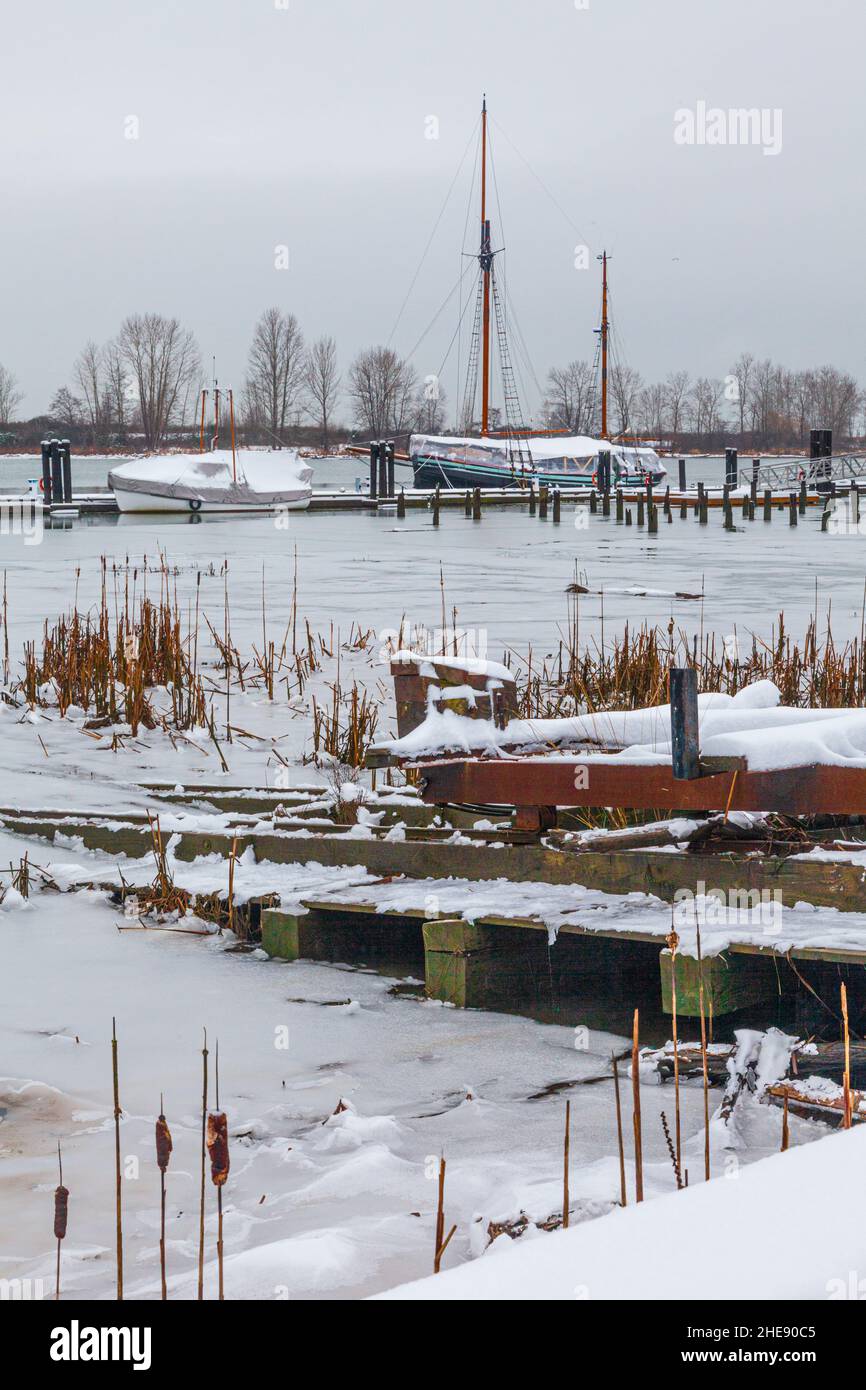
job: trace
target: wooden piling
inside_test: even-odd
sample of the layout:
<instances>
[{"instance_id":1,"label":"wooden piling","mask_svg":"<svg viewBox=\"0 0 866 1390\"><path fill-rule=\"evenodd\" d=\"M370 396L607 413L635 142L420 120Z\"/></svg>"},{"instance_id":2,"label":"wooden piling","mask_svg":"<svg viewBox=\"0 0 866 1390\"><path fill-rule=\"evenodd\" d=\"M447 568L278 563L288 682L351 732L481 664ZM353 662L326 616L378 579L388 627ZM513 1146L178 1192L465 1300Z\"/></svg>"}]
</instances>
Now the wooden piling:
<instances>
[{"instance_id":1,"label":"wooden piling","mask_svg":"<svg viewBox=\"0 0 866 1390\"><path fill-rule=\"evenodd\" d=\"M789 495L789 525L795 527L798 523L798 517L797 494L792 491Z\"/></svg>"},{"instance_id":2,"label":"wooden piling","mask_svg":"<svg viewBox=\"0 0 866 1390\"><path fill-rule=\"evenodd\" d=\"M539 520L547 520L549 490L547 484L541 484L539 492Z\"/></svg>"},{"instance_id":3,"label":"wooden piling","mask_svg":"<svg viewBox=\"0 0 866 1390\"><path fill-rule=\"evenodd\" d=\"M695 667L671 667L669 674L669 683L673 777L679 780L691 780L700 776L700 762L697 675Z\"/></svg>"},{"instance_id":4,"label":"wooden piling","mask_svg":"<svg viewBox=\"0 0 866 1390\"><path fill-rule=\"evenodd\" d=\"M639 493L637 499L637 524L640 528L644 525L645 515L645 505L643 493Z\"/></svg>"},{"instance_id":5,"label":"wooden piling","mask_svg":"<svg viewBox=\"0 0 866 1390\"><path fill-rule=\"evenodd\" d=\"M635 1008L633 1024L632 1057L633 1126L635 1162L635 1198L638 1203L643 1200L642 1143L640 1097L639 1050L639 1011Z\"/></svg>"},{"instance_id":6,"label":"wooden piling","mask_svg":"<svg viewBox=\"0 0 866 1390\"><path fill-rule=\"evenodd\" d=\"M590 492L589 504L590 502L590 514L597 514L597 494L594 488Z\"/></svg>"},{"instance_id":7,"label":"wooden piling","mask_svg":"<svg viewBox=\"0 0 866 1390\"><path fill-rule=\"evenodd\" d=\"M440 523L440 490L438 484L434 491L432 501L432 523L434 527L438 527Z\"/></svg>"},{"instance_id":8,"label":"wooden piling","mask_svg":"<svg viewBox=\"0 0 866 1390\"><path fill-rule=\"evenodd\" d=\"M617 488L616 493L615 501L616 519L617 523L622 523L624 518L624 501L621 488Z\"/></svg>"},{"instance_id":9,"label":"wooden piling","mask_svg":"<svg viewBox=\"0 0 866 1390\"><path fill-rule=\"evenodd\" d=\"M769 523L772 519L772 495L770 489L765 489L763 495L763 520Z\"/></svg>"},{"instance_id":10,"label":"wooden piling","mask_svg":"<svg viewBox=\"0 0 866 1390\"><path fill-rule=\"evenodd\" d=\"M473 507L472 516L474 521L480 521L482 517L481 494L480 488L476 487L473 492Z\"/></svg>"},{"instance_id":11,"label":"wooden piling","mask_svg":"<svg viewBox=\"0 0 866 1390\"><path fill-rule=\"evenodd\" d=\"M561 493L559 488L555 486L552 492L552 519L555 524L561 523Z\"/></svg>"},{"instance_id":12,"label":"wooden piling","mask_svg":"<svg viewBox=\"0 0 866 1390\"><path fill-rule=\"evenodd\" d=\"M536 516L536 496L534 482L530 482L529 489L529 516Z\"/></svg>"},{"instance_id":13,"label":"wooden piling","mask_svg":"<svg viewBox=\"0 0 866 1390\"><path fill-rule=\"evenodd\" d=\"M648 505L647 529L649 534L658 534L658 506L653 502Z\"/></svg>"},{"instance_id":14,"label":"wooden piling","mask_svg":"<svg viewBox=\"0 0 866 1390\"><path fill-rule=\"evenodd\" d=\"M617 1056L612 1054L612 1065L614 1080L619 1161L620 1172L621 1206L626 1208L627 1200L624 1147L621 1100Z\"/></svg>"},{"instance_id":15,"label":"wooden piling","mask_svg":"<svg viewBox=\"0 0 866 1390\"><path fill-rule=\"evenodd\" d=\"M404 519L406 514L406 508L405 493L403 487L401 486L397 501L397 507L396 514L398 519Z\"/></svg>"}]
</instances>

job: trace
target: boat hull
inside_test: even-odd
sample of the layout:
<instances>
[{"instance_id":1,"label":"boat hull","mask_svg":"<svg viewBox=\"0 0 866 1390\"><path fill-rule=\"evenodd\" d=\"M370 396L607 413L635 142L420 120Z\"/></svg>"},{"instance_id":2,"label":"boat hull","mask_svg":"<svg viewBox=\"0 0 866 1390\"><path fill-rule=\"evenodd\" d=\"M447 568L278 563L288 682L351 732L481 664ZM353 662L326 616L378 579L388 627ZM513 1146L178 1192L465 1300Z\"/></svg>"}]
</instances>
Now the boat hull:
<instances>
[{"instance_id":1,"label":"boat hull","mask_svg":"<svg viewBox=\"0 0 866 1390\"><path fill-rule=\"evenodd\" d=\"M115 482L114 492L120 513L168 513L194 515L203 514L218 514L269 513L288 510L306 510L311 501L309 493L288 495L284 498L235 501L220 501L203 499L199 497L178 497L125 489Z\"/></svg>"},{"instance_id":2,"label":"boat hull","mask_svg":"<svg viewBox=\"0 0 866 1390\"><path fill-rule=\"evenodd\" d=\"M570 473L546 471L542 468L514 470L471 462L426 457L413 461L414 484L416 488L432 488L446 486L454 488L513 489L546 486L563 490L591 488L597 484L593 473ZM647 478L646 472L642 470L616 480L616 487L643 487ZM666 475L661 471L650 476L654 485L661 482Z\"/></svg>"}]
</instances>

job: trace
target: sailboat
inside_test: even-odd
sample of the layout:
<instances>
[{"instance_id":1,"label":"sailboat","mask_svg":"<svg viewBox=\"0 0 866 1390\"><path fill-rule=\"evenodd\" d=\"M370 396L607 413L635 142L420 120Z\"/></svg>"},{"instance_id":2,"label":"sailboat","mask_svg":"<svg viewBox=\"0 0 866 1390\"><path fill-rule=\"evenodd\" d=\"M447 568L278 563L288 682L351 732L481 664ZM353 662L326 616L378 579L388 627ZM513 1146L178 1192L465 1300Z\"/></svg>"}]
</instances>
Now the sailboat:
<instances>
[{"instance_id":1,"label":"sailboat","mask_svg":"<svg viewBox=\"0 0 866 1390\"><path fill-rule=\"evenodd\" d=\"M229 449L219 449L220 388L214 384L214 433L206 450L204 418L208 391L202 390L199 452L152 455L130 461L110 471L108 480L121 512L221 513L282 511L307 509L312 495L313 469L301 460L296 450L240 450L235 443L233 393L228 390L231 444Z\"/></svg>"},{"instance_id":2,"label":"sailboat","mask_svg":"<svg viewBox=\"0 0 866 1390\"><path fill-rule=\"evenodd\" d=\"M567 488L595 486L599 473L599 453L609 453L611 486L624 487L660 482L667 471L652 446L611 441L608 437L608 364L610 324L608 314L608 253L602 255L602 308L600 333L601 393L600 438L552 433L535 435L524 425L508 346L504 305L495 272L495 253L492 249L491 224L487 214L488 112L485 97L481 114L480 246L477 257L479 267L475 315L464 399L464 419L471 417L477 395L479 367L481 382L480 432L476 435L448 436L413 434L408 442L415 487L508 488L546 485ZM504 402L505 430L491 430L491 305L494 312Z\"/></svg>"}]
</instances>

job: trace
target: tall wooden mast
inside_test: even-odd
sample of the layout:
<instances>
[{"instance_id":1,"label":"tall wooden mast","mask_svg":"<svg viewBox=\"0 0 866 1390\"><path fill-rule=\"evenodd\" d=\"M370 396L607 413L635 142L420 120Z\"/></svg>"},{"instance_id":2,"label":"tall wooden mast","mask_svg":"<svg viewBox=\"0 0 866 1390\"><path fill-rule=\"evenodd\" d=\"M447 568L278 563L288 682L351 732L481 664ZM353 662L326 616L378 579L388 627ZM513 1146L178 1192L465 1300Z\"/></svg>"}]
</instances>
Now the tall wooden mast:
<instances>
[{"instance_id":1,"label":"tall wooden mast","mask_svg":"<svg viewBox=\"0 0 866 1390\"><path fill-rule=\"evenodd\" d=\"M483 99L482 114L481 187L481 239L479 259L483 280L482 347L482 379L481 434L485 436L488 432L489 418L490 356L490 282L492 261L490 227L486 214L487 117L486 94Z\"/></svg>"},{"instance_id":2,"label":"tall wooden mast","mask_svg":"<svg viewBox=\"0 0 866 1390\"><path fill-rule=\"evenodd\" d=\"M608 317L607 254L605 250L600 257L602 264L602 306L601 333L601 438L606 440L608 432L607 416L608 386L608 336L609 324Z\"/></svg>"}]
</instances>

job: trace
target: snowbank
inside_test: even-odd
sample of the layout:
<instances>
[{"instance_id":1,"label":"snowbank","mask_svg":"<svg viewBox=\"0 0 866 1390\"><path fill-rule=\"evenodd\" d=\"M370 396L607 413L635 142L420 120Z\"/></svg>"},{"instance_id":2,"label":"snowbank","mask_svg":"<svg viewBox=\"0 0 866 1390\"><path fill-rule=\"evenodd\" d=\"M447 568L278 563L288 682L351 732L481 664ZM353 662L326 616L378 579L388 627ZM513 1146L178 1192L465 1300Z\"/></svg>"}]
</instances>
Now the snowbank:
<instances>
[{"instance_id":1,"label":"snowbank","mask_svg":"<svg viewBox=\"0 0 866 1390\"><path fill-rule=\"evenodd\" d=\"M774 1299L838 1299L848 1296L851 1271L863 1270L866 1259L866 1192L861 1177L866 1157L866 1131L853 1130L770 1157L753 1166L729 1168L731 1175L612 1213L609 1217L530 1241L497 1241L488 1256L432 1277L399 1286L378 1298L406 1300L643 1300L649 1299L767 1300L770 1285Z\"/></svg>"}]
</instances>

